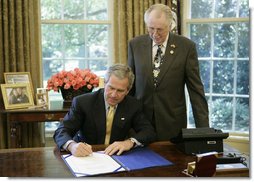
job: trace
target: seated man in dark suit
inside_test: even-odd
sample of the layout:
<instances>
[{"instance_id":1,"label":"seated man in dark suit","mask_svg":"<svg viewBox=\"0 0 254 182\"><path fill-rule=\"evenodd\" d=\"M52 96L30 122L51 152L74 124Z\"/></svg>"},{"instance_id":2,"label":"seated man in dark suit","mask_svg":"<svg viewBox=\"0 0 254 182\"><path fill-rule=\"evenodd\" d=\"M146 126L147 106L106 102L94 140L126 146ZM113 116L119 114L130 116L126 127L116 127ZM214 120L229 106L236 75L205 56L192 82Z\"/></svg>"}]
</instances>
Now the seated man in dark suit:
<instances>
[{"instance_id":1,"label":"seated man in dark suit","mask_svg":"<svg viewBox=\"0 0 254 182\"><path fill-rule=\"evenodd\" d=\"M133 97L129 96L128 93L132 86L134 81L134 75L129 67L125 65L117 64L109 67L105 79L105 89L100 89L97 91L79 96L73 99L71 108L64 118L63 121L55 132L54 139L59 148L69 151L76 156L86 156L92 153L92 149L91 145L98 144L109 144L104 152L109 155L115 154L119 155L123 152L129 150L135 146L143 146L150 143L156 139L156 135L151 123L144 117L142 104ZM107 125L111 121L106 121L109 105L114 109L114 114L112 127ZM132 136L128 137L130 133L132 133ZM136 132L130 132L132 129Z\"/></svg>"}]
</instances>

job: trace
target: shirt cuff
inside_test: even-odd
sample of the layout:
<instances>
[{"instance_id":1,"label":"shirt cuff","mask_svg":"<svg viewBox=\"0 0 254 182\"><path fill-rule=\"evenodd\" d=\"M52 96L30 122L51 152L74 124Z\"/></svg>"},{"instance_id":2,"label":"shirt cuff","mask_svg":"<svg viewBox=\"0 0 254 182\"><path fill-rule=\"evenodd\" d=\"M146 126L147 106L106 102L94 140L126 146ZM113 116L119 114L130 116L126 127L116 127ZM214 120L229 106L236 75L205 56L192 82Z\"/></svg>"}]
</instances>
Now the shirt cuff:
<instances>
[{"instance_id":1,"label":"shirt cuff","mask_svg":"<svg viewBox=\"0 0 254 182\"><path fill-rule=\"evenodd\" d=\"M143 144L139 142L139 141L132 137L129 139L134 143L134 147L142 147L143 145Z\"/></svg>"},{"instance_id":2,"label":"shirt cuff","mask_svg":"<svg viewBox=\"0 0 254 182\"><path fill-rule=\"evenodd\" d=\"M69 151L68 148L68 146L72 143L76 141L73 140L68 140L62 147L64 150Z\"/></svg>"}]
</instances>

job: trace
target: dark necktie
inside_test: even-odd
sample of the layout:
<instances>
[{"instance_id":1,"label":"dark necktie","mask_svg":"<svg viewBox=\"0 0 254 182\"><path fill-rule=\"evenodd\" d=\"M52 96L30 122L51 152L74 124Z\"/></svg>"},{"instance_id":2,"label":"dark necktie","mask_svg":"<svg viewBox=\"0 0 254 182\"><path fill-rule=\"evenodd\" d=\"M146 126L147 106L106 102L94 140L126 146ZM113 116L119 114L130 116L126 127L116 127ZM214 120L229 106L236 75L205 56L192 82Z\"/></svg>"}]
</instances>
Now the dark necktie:
<instances>
[{"instance_id":1,"label":"dark necktie","mask_svg":"<svg viewBox=\"0 0 254 182\"><path fill-rule=\"evenodd\" d=\"M157 86L158 82L158 76L160 71L160 67L162 63L163 58L162 54L162 50L161 49L162 45L158 45L157 53L156 54L154 59L153 68L154 84L155 88Z\"/></svg>"}]
</instances>

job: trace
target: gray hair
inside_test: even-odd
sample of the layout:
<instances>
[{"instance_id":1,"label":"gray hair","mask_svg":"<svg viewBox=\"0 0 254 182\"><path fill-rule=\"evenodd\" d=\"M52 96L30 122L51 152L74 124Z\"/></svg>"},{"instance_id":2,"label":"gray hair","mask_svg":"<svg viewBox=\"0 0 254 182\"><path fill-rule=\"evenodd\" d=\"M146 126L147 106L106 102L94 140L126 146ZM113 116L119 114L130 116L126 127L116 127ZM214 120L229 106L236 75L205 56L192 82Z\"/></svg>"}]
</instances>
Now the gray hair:
<instances>
[{"instance_id":1,"label":"gray hair","mask_svg":"<svg viewBox=\"0 0 254 182\"><path fill-rule=\"evenodd\" d=\"M169 25L171 25L172 21L173 21L173 17L172 12L169 6L162 4L156 4L152 5L149 9L147 9L144 15L144 20L147 25L147 23L148 19L151 12L155 10L157 12L157 16L160 17L162 13L165 13L166 18Z\"/></svg>"},{"instance_id":2,"label":"gray hair","mask_svg":"<svg viewBox=\"0 0 254 182\"><path fill-rule=\"evenodd\" d=\"M106 84L109 80L112 74L118 78L121 79L128 78L129 84L127 90L128 88L128 92L131 89L134 82L134 79L135 77L130 67L126 65L120 64L115 64L109 67L105 76L105 82Z\"/></svg>"}]
</instances>

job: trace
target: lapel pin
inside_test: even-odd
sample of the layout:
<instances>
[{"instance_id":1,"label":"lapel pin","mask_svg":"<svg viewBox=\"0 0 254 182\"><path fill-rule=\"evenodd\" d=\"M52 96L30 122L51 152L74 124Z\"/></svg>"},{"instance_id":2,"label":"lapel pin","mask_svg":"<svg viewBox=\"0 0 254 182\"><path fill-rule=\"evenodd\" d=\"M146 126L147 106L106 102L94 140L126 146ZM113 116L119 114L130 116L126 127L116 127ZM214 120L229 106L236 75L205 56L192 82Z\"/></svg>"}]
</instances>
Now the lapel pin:
<instances>
[{"instance_id":1,"label":"lapel pin","mask_svg":"<svg viewBox=\"0 0 254 182\"><path fill-rule=\"evenodd\" d=\"M122 117L121 119L122 121L126 119Z\"/></svg>"},{"instance_id":2,"label":"lapel pin","mask_svg":"<svg viewBox=\"0 0 254 182\"><path fill-rule=\"evenodd\" d=\"M175 48L177 47L173 44L169 45L173 48Z\"/></svg>"}]
</instances>

